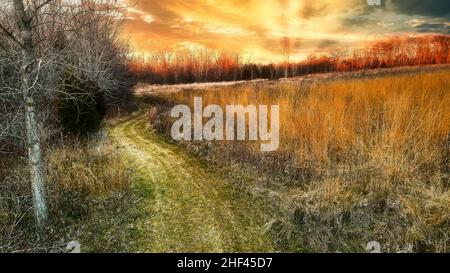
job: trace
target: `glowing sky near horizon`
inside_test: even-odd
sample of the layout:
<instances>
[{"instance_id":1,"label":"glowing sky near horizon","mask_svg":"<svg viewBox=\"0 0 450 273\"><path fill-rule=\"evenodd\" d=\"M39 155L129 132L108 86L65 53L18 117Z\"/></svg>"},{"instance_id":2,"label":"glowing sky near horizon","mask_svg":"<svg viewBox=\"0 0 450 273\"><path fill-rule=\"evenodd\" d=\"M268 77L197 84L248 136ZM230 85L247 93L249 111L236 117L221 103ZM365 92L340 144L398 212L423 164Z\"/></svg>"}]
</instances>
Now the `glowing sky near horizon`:
<instances>
[{"instance_id":1,"label":"glowing sky near horizon","mask_svg":"<svg viewBox=\"0 0 450 273\"><path fill-rule=\"evenodd\" d=\"M208 48L241 53L244 57L256 62L275 62L281 60L287 44L290 48L291 59L302 59L313 52L323 52L333 48L351 48L361 46L367 42L387 36L424 33L450 33L450 0L388 0L384 8L369 6L366 0L121 0L127 3L128 14L122 36L130 42L132 50L137 54L166 49L170 50L198 48Z\"/></svg>"}]
</instances>

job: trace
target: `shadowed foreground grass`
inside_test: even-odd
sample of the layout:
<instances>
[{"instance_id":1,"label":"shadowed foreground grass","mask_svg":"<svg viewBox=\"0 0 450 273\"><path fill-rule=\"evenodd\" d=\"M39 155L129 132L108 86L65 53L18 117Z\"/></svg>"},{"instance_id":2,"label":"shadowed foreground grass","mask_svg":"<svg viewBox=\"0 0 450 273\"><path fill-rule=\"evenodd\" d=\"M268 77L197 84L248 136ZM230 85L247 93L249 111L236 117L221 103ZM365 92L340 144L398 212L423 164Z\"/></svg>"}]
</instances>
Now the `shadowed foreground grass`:
<instances>
[{"instance_id":1,"label":"shadowed foreground grass","mask_svg":"<svg viewBox=\"0 0 450 273\"><path fill-rule=\"evenodd\" d=\"M31 193L26 163L14 158L4 158L0 162L0 252L66 252L67 243L74 240L80 243L82 252L132 252L134 248L135 220L143 216L137 196L132 191L130 175L130 169L126 166L121 154L114 150L108 142L96 144L75 142L64 145L57 145L51 149L46 156L47 170L47 199L49 207L49 220L44 231L38 236L33 213Z\"/></svg>"}]
</instances>

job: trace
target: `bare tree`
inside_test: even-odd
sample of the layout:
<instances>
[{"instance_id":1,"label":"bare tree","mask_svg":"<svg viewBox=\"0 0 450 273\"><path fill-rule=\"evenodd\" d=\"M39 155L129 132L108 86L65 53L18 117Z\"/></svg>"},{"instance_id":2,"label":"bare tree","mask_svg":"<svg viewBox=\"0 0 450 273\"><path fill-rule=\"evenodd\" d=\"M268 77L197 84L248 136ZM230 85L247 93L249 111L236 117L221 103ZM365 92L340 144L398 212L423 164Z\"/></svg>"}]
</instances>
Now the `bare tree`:
<instances>
[{"instance_id":1,"label":"bare tree","mask_svg":"<svg viewBox=\"0 0 450 273\"><path fill-rule=\"evenodd\" d=\"M42 227L47 219L48 212L45 197L45 178L40 137L36 115L36 104L33 95L33 89L38 79L41 61L35 59L34 53L35 45L33 40L32 27L32 23L34 18L41 8L51 2L51 0L47 0L34 6L33 8L29 7L27 11L23 0L14 0L13 2L15 21L17 25L18 35L6 27L0 24L1 33L10 39L19 47L21 52L20 69L20 91L24 105L25 128L28 152L28 159L30 167L30 171L35 215L38 227Z\"/></svg>"},{"instance_id":2,"label":"bare tree","mask_svg":"<svg viewBox=\"0 0 450 273\"><path fill-rule=\"evenodd\" d=\"M45 169L43 157L43 128L49 126L42 121L54 117L50 104L60 94L66 91L61 84L69 69L79 77L95 83L110 103L117 101L124 86L121 78L125 53L117 38L118 28L120 24L120 10L114 0L85 0L80 4L58 0L9 0L0 4L0 70L0 131L0 142L7 138L24 139L27 149L36 221L39 228L43 227L48 217L48 212L45 196Z\"/></svg>"},{"instance_id":3,"label":"bare tree","mask_svg":"<svg viewBox=\"0 0 450 273\"><path fill-rule=\"evenodd\" d=\"M283 54L284 76L286 78L288 78L289 74L289 69L291 62L291 56L293 47L291 39L288 37L283 37L281 42L282 46Z\"/></svg>"}]
</instances>

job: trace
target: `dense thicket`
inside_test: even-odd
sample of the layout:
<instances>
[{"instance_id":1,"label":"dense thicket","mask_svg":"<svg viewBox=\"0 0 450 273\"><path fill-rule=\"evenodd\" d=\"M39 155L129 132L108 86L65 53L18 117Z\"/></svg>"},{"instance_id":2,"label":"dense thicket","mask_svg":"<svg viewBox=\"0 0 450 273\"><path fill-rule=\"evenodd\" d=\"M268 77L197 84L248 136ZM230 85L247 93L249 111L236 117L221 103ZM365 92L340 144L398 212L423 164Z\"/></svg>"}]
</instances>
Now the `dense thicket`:
<instances>
[{"instance_id":1,"label":"dense thicket","mask_svg":"<svg viewBox=\"0 0 450 273\"><path fill-rule=\"evenodd\" d=\"M62 91L57 98L57 104L56 106L58 110L57 119L61 122L61 126L65 132L67 132L77 136L85 136L86 134L94 132L99 129L102 120L106 113L106 109L104 93L96 82L90 81L82 78L71 70L67 70L65 74L61 88Z\"/></svg>"},{"instance_id":2,"label":"dense thicket","mask_svg":"<svg viewBox=\"0 0 450 273\"><path fill-rule=\"evenodd\" d=\"M127 48L118 39L117 35L124 17L123 8L114 1L110 0L93 1L87 0L81 4L65 1L54 0L50 1L31 0L25 2L25 13L33 19L31 23L34 61L28 65L33 82L31 90L32 96L36 103L36 112L43 143L64 131L68 131L83 134L96 128L104 113L104 107L121 104L130 98L130 84L126 58ZM0 29L0 152L19 152L25 147L24 112L24 101L21 91L21 83L22 47L14 40L20 38L20 30L16 20L12 0L1 4L0 25L5 29ZM46 4L34 14L34 10L45 2Z\"/></svg>"}]
</instances>

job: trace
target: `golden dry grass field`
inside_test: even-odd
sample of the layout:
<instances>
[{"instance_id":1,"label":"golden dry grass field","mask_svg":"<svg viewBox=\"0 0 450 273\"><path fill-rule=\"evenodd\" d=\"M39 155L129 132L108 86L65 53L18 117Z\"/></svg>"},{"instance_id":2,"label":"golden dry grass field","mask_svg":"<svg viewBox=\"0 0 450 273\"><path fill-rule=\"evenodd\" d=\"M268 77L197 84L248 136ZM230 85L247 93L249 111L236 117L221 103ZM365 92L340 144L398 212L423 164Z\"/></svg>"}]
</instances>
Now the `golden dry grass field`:
<instances>
[{"instance_id":1,"label":"golden dry grass field","mask_svg":"<svg viewBox=\"0 0 450 273\"><path fill-rule=\"evenodd\" d=\"M287 82L263 82L240 86L228 86L203 90L190 90L153 94L146 99L153 105L149 112L150 124L161 132L170 134L170 105L179 104L192 105L194 96L201 96L204 104L280 105L280 150L270 153L261 153L258 143L240 142L216 142L207 145L202 142L185 142L184 146L198 154L208 162L225 168L228 173L246 173L235 179L238 186L253 194L264 197L278 212L265 227L272 233L276 246L292 251L363 251L367 242L375 240L381 243L383 251L448 252L450 239L450 71L446 69L437 71L350 79L323 79L319 77L313 79Z\"/></svg>"}]
</instances>

